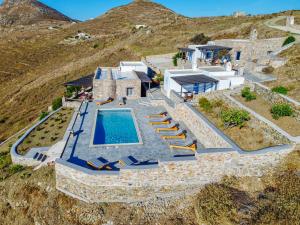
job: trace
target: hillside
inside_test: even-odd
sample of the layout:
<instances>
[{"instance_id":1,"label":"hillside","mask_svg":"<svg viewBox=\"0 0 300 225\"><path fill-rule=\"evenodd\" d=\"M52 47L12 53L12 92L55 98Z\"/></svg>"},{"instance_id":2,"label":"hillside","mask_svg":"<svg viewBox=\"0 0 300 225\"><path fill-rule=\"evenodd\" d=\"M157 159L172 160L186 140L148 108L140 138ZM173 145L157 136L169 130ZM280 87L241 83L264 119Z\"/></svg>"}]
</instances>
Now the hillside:
<instances>
[{"instance_id":1,"label":"hillside","mask_svg":"<svg viewBox=\"0 0 300 225\"><path fill-rule=\"evenodd\" d=\"M47 6L39 1L33 0L5 0L0 7L0 25L6 26L17 25L24 25L33 24L44 21L66 21L71 22L72 20L68 17L64 15L56 10Z\"/></svg>"},{"instance_id":2,"label":"hillside","mask_svg":"<svg viewBox=\"0 0 300 225\"><path fill-rule=\"evenodd\" d=\"M137 1L130 4L116 8L93 20L75 24L58 24L55 29L49 29L49 25L41 24L34 26L26 26L10 28L2 28L0 35L0 101L3 105L0 109L0 141L4 140L9 136L22 128L36 118L42 110L46 110L54 98L63 94L64 90L62 84L67 81L92 72L97 65L110 66L116 65L121 60L137 60L146 55L167 53L176 51L178 47L188 44L190 39L196 34L203 33L214 38L244 38L248 36L252 27L258 28L259 38L285 36L286 33L266 27L262 22L277 15L256 16L239 18L227 17L189 18L179 15L161 5L147 1ZM64 40L76 35L79 30L91 35L91 39L70 44ZM146 24L146 29L135 29L135 25Z\"/></svg>"}]
</instances>

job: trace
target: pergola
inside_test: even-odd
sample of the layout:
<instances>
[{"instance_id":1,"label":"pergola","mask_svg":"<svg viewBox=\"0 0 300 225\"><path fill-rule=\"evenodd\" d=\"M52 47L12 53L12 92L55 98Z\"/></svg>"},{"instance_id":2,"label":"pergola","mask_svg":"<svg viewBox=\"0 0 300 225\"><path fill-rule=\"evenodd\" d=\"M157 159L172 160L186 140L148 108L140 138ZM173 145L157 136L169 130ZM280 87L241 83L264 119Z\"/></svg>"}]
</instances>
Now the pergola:
<instances>
[{"instance_id":1,"label":"pergola","mask_svg":"<svg viewBox=\"0 0 300 225\"><path fill-rule=\"evenodd\" d=\"M93 86L93 84L94 74L90 74L90 75L85 76L75 80L64 83L64 86L68 87L69 86L77 87L81 87L85 89L92 88Z\"/></svg>"},{"instance_id":2,"label":"pergola","mask_svg":"<svg viewBox=\"0 0 300 225\"><path fill-rule=\"evenodd\" d=\"M214 84L216 90L218 82L219 81L211 77L201 74L197 75L180 76L172 77L173 80L181 86L181 90L180 95L182 95L183 91L183 87L189 85L193 85L194 88L196 84L197 84L199 89L199 84L203 84L203 92L207 92L206 91L208 88L214 86L211 84ZM211 85L213 86L209 86L210 85Z\"/></svg>"},{"instance_id":3,"label":"pergola","mask_svg":"<svg viewBox=\"0 0 300 225\"><path fill-rule=\"evenodd\" d=\"M135 71L135 73L136 73L138 77L141 81L143 84L148 84L148 87L150 91L152 81L148 76L146 73L142 72Z\"/></svg>"}]
</instances>

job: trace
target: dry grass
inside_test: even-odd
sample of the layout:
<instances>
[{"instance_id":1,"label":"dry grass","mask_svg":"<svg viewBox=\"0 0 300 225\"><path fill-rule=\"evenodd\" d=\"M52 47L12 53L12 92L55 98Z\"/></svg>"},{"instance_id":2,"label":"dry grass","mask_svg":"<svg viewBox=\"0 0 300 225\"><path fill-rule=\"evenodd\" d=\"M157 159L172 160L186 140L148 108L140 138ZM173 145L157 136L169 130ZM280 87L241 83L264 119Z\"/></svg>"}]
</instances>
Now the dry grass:
<instances>
[{"instance_id":1,"label":"dry grass","mask_svg":"<svg viewBox=\"0 0 300 225\"><path fill-rule=\"evenodd\" d=\"M294 136L300 136L300 122L297 118L292 116L288 117L282 117L277 120L275 120L272 116L271 112L272 104L269 102L265 100L259 95L258 94L256 99L251 101L246 101L243 97L239 96L235 96L235 98L243 104L256 112L267 119L281 128L291 135Z\"/></svg>"},{"instance_id":2,"label":"dry grass","mask_svg":"<svg viewBox=\"0 0 300 225\"><path fill-rule=\"evenodd\" d=\"M300 44L298 44L287 50L281 54L281 57L287 58L288 60L287 64L275 70L274 75L277 75L276 76L278 80L276 81L267 83L267 87L268 86L272 88L278 86L284 86L288 88L289 90L288 95L298 101L300 101L300 73L299 75L300 67Z\"/></svg>"},{"instance_id":3,"label":"dry grass","mask_svg":"<svg viewBox=\"0 0 300 225\"><path fill-rule=\"evenodd\" d=\"M270 136L262 127L260 123L255 122L253 118L246 122L245 126L241 128L239 127L228 127L230 128L225 127L220 117L220 114L223 109L230 108L227 104L223 103L222 105L213 106L211 111L204 110L200 108L197 109L203 113L206 117L220 129L230 138L236 143L238 144L240 148L245 149L243 150L253 151L281 144L276 141L274 137ZM220 99L215 99L210 102L218 102L223 101Z\"/></svg>"},{"instance_id":4,"label":"dry grass","mask_svg":"<svg viewBox=\"0 0 300 225\"><path fill-rule=\"evenodd\" d=\"M270 224L299 224L300 218L299 204L300 194L300 178L297 174L300 168L300 151L298 150L289 154L278 168L270 168L271 173L266 173L261 179L257 178L244 178L226 177L221 183L208 185L198 195L195 208L199 224L243 224L247 225Z\"/></svg>"},{"instance_id":5,"label":"dry grass","mask_svg":"<svg viewBox=\"0 0 300 225\"><path fill-rule=\"evenodd\" d=\"M0 140L3 140L25 126L37 117L42 110L46 110L54 98L63 94L63 83L94 71L97 66L116 66L120 60L138 60L142 56L176 51L178 47L188 44L190 39L195 35L202 32L210 36L226 37L232 33L237 37L247 38L251 27L257 27L261 38L286 35L285 33L270 29L262 25L263 21L273 16L258 16L241 18L225 17L199 18L187 18L176 14L160 5L150 2L135 2L132 4L114 9L102 16L93 20L73 25L60 25L58 30L47 30L49 24L41 24L35 27L16 27L12 29L2 29L0 33L0 101L3 105L0 109ZM79 30L93 35L93 40L72 45L61 44L66 37L75 35ZM150 34L144 31L133 33L132 28L137 24L147 24L151 30ZM94 44L99 44L99 48L93 48Z\"/></svg>"},{"instance_id":6,"label":"dry grass","mask_svg":"<svg viewBox=\"0 0 300 225\"><path fill-rule=\"evenodd\" d=\"M24 155L32 148L35 147L46 147L54 145L56 143L62 139L69 124L73 114L73 109L71 108L62 108L62 110L56 113L48 119L43 123L33 130L30 134L23 142L18 148L18 153Z\"/></svg>"}]
</instances>

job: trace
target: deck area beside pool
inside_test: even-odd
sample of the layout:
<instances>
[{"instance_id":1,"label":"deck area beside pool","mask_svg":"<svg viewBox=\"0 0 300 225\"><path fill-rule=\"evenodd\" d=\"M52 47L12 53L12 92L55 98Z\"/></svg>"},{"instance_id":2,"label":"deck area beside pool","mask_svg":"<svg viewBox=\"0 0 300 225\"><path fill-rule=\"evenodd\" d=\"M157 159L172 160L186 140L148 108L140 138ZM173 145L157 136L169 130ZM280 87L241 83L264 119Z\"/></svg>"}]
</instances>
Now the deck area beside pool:
<instances>
[{"instance_id":1,"label":"deck area beside pool","mask_svg":"<svg viewBox=\"0 0 300 225\"><path fill-rule=\"evenodd\" d=\"M110 162L114 162L124 157L132 156L141 161L146 161L150 160L157 161L169 161L174 159L174 155L186 155L193 154L193 151L181 150L170 150L168 143L160 138L160 134L156 133L154 127L148 123L150 121L145 116L167 110L162 107L158 107L150 105L140 104L140 101L136 100L128 100L126 106L119 106L116 101L102 106L98 106L94 103L84 103L80 109L80 113L74 125L74 136L71 136L68 142L65 150L62 156L62 159L80 166L91 169L90 168L85 161L101 157ZM96 115L100 109L132 109L137 124L138 130L142 143L131 145L114 145L110 146L104 145L92 145L93 139L93 133ZM180 128L187 131L189 138L196 139L183 123L180 120ZM198 145L200 144L198 139Z\"/></svg>"}]
</instances>

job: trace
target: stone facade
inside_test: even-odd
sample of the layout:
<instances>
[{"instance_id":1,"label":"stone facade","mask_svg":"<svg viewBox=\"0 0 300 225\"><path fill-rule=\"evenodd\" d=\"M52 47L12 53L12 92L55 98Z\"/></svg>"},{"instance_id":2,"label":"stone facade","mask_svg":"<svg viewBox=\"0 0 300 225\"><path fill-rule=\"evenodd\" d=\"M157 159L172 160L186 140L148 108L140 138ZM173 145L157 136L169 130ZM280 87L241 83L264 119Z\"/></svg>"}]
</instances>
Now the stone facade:
<instances>
[{"instance_id":1,"label":"stone facade","mask_svg":"<svg viewBox=\"0 0 300 225\"><path fill-rule=\"evenodd\" d=\"M247 61L248 62L251 62L259 60L263 61L268 58L270 53L272 52L276 52L281 49L283 43L285 39L286 38L274 38L270 39L241 39L243 40L235 39L226 39L213 41L216 43L214 44L230 47L234 49L231 52L233 62L240 65L245 65ZM241 52L240 59L241 60L236 60L236 56L237 52Z\"/></svg>"},{"instance_id":2,"label":"stone facade","mask_svg":"<svg viewBox=\"0 0 300 225\"><path fill-rule=\"evenodd\" d=\"M81 172L70 166L65 162L57 162L55 167L56 173L56 185L57 189L76 198L89 202L125 202L127 203L146 200L158 197L168 197L173 195L186 194L191 194L207 184L220 181L224 175L241 177L252 176L260 177L266 172L273 169L285 155L292 151L292 148L252 154L241 154L235 151L204 153L196 154L196 160L186 161L160 162L158 168L149 169L121 170L118 175L108 175L102 174Z\"/></svg>"},{"instance_id":3,"label":"stone facade","mask_svg":"<svg viewBox=\"0 0 300 225\"><path fill-rule=\"evenodd\" d=\"M117 80L116 83L116 95L119 97L125 97L129 99L137 99L141 97L141 89L142 83L141 85L141 80L137 79L135 80ZM128 96L127 93L127 88L132 88L133 90L133 92L131 96Z\"/></svg>"}]
</instances>

